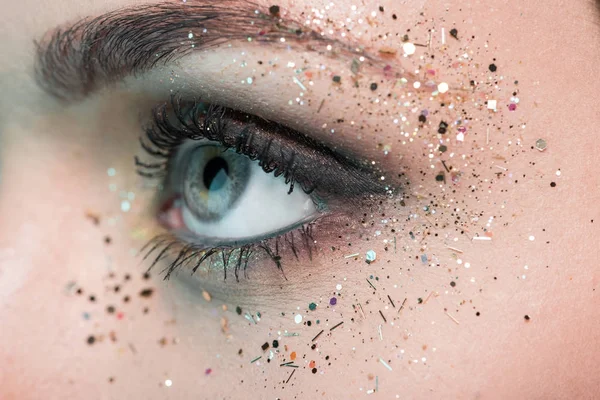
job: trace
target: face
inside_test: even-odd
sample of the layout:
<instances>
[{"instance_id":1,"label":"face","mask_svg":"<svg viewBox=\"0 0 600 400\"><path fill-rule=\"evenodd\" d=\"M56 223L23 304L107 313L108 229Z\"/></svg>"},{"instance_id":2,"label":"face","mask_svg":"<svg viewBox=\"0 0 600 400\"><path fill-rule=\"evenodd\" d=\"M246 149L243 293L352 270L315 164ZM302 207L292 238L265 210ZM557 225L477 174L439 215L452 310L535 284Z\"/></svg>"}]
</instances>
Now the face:
<instances>
[{"instance_id":1,"label":"face","mask_svg":"<svg viewBox=\"0 0 600 400\"><path fill-rule=\"evenodd\" d=\"M1 398L85 398L91 392L107 398L255 398L357 398L376 392L383 398L590 398L598 396L600 330L597 292L600 179L596 173L598 109L599 20L594 2L501 2L381 1L367 6L347 0L258 2L189 0L151 3L126 0L34 2L28 0L7 4L0 21L4 29L0 66L3 114L0 134L0 355L3 367Z\"/></svg>"}]
</instances>

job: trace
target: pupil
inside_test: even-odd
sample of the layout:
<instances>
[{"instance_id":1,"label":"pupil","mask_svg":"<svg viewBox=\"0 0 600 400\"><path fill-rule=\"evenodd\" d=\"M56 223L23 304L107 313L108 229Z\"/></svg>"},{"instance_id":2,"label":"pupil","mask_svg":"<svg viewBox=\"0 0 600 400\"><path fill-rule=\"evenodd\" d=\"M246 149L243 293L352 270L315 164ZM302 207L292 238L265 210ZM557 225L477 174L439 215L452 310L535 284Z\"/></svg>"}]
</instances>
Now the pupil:
<instances>
[{"instance_id":1,"label":"pupil","mask_svg":"<svg viewBox=\"0 0 600 400\"><path fill-rule=\"evenodd\" d=\"M222 188L227 181L229 170L228 164L222 157L217 157L212 159L206 164L203 176L203 181L206 188L210 190L218 190Z\"/></svg>"}]
</instances>

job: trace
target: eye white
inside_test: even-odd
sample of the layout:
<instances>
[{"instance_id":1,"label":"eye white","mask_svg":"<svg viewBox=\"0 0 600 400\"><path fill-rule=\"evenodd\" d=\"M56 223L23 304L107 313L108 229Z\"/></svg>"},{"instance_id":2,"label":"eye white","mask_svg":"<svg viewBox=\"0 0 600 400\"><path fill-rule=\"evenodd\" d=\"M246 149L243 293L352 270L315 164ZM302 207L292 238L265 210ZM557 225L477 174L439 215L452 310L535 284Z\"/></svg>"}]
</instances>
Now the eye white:
<instances>
[{"instance_id":1,"label":"eye white","mask_svg":"<svg viewBox=\"0 0 600 400\"><path fill-rule=\"evenodd\" d=\"M313 199L297 186L292 193L288 194L289 186L282 177L276 177L271 173L265 173L257 162L250 162L250 168L248 182L244 191L232 207L219 221L203 221L194 216L190 209L183 205L182 210L183 221L189 231L202 237L218 242L249 240L255 238L262 238L288 230L307 220L317 212ZM244 155L235 155L240 157Z\"/></svg>"}]
</instances>

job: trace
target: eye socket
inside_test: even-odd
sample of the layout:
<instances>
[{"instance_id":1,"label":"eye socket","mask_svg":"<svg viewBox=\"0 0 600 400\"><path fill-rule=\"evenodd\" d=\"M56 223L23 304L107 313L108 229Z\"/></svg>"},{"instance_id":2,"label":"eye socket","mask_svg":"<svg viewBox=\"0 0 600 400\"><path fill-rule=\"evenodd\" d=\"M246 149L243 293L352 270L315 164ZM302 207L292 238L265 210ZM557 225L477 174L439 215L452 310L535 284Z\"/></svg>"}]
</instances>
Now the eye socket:
<instances>
[{"instance_id":1,"label":"eye socket","mask_svg":"<svg viewBox=\"0 0 600 400\"><path fill-rule=\"evenodd\" d=\"M175 231L181 236L193 236L195 242L200 241L205 245L238 245L268 238L293 229L312 219L319 213L318 199L300 190L289 192L289 185L282 176L276 177L265 172L258 162L227 148L220 144L206 140L186 140L178 149L172 161L168 178L168 190L166 206L162 208L161 221L170 229Z\"/></svg>"}]
</instances>

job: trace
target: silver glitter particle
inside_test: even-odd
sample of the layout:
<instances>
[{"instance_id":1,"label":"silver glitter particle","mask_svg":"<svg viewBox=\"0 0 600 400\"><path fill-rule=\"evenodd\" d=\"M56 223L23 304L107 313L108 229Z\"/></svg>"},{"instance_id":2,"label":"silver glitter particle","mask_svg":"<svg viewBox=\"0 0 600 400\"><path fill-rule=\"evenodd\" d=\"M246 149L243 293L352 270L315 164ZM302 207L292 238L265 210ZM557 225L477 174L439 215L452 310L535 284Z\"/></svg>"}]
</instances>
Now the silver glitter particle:
<instances>
[{"instance_id":1,"label":"silver glitter particle","mask_svg":"<svg viewBox=\"0 0 600 400\"><path fill-rule=\"evenodd\" d=\"M366 252L365 258L367 263L371 263L371 262L375 261L376 257L376 252L372 250L370 250Z\"/></svg>"},{"instance_id":2,"label":"silver glitter particle","mask_svg":"<svg viewBox=\"0 0 600 400\"><path fill-rule=\"evenodd\" d=\"M131 207L131 203L127 200L123 200L121 203L121 209L123 212L127 212L130 211Z\"/></svg>"},{"instance_id":3,"label":"silver glitter particle","mask_svg":"<svg viewBox=\"0 0 600 400\"><path fill-rule=\"evenodd\" d=\"M538 139L535 144L536 149L540 151L544 151L547 147L547 142L543 139Z\"/></svg>"}]
</instances>

